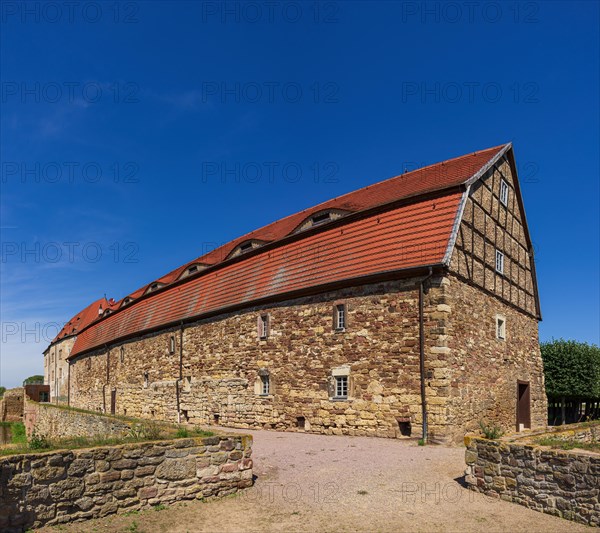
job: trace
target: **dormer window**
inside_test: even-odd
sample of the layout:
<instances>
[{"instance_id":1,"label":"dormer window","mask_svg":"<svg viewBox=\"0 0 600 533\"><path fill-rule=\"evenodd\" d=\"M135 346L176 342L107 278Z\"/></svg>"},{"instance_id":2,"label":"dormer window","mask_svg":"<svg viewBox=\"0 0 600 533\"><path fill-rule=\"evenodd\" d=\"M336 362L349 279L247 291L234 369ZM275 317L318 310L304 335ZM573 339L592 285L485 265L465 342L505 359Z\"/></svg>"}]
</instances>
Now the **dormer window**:
<instances>
[{"instance_id":1,"label":"dormer window","mask_svg":"<svg viewBox=\"0 0 600 533\"><path fill-rule=\"evenodd\" d=\"M192 274L198 271L198 267L197 265L193 265L188 268L188 274Z\"/></svg>"},{"instance_id":2,"label":"dormer window","mask_svg":"<svg viewBox=\"0 0 600 533\"><path fill-rule=\"evenodd\" d=\"M243 242L234 248L230 254L229 254L228 258L236 257L242 254L247 253L258 248L264 244L265 244L265 241L258 240L252 239Z\"/></svg>"},{"instance_id":3,"label":"dormer window","mask_svg":"<svg viewBox=\"0 0 600 533\"><path fill-rule=\"evenodd\" d=\"M325 212L311 217L313 227L314 226L319 225L327 222L331 220L331 213L329 212Z\"/></svg>"},{"instance_id":4,"label":"dormer window","mask_svg":"<svg viewBox=\"0 0 600 533\"><path fill-rule=\"evenodd\" d=\"M126 297L123 301L122 305L126 305L129 304L132 300L131 298L127 297Z\"/></svg>"},{"instance_id":5,"label":"dormer window","mask_svg":"<svg viewBox=\"0 0 600 533\"><path fill-rule=\"evenodd\" d=\"M330 209L314 213L306 218L292 233L295 233L332 222L351 213L348 211L337 209Z\"/></svg>"},{"instance_id":6,"label":"dormer window","mask_svg":"<svg viewBox=\"0 0 600 533\"><path fill-rule=\"evenodd\" d=\"M154 283L150 285L149 290L152 291L156 290L159 286L158 283Z\"/></svg>"}]
</instances>

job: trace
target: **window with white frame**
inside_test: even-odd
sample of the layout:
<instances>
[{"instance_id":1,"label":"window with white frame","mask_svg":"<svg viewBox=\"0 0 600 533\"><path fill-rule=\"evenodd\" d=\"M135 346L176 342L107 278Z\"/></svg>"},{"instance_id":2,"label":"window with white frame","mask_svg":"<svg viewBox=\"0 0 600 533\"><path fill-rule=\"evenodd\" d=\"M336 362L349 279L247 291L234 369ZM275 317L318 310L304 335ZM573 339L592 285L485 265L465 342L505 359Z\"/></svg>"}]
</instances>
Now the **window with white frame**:
<instances>
[{"instance_id":1,"label":"window with white frame","mask_svg":"<svg viewBox=\"0 0 600 533\"><path fill-rule=\"evenodd\" d=\"M268 374L266 375L262 375L260 376L261 380L261 395L269 395L270 393L270 378Z\"/></svg>"},{"instance_id":2,"label":"window with white frame","mask_svg":"<svg viewBox=\"0 0 600 533\"><path fill-rule=\"evenodd\" d=\"M504 270L504 255L501 251L497 250L496 249L495 268L497 273L503 274Z\"/></svg>"},{"instance_id":3,"label":"window with white frame","mask_svg":"<svg viewBox=\"0 0 600 533\"><path fill-rule=\"evenodd\" d=\"M268 338L269 332L269 315L260 315L258 321L258 333L259 339L264 340Z\"/></svg>"},{"instance_id":4,"label":"window with white frame","mask_svg":"<svg viewBox=\"0 0 600 533\"><path fill-rule=\"evenodd\" d=\"M496 319L496 335L497 339L504 340L505 340L506 336L506 321L505 317L501 316L497 316Z\"/></svg>"},{"instance_id":5,"label":"window with white frame","mask_svg":"<svg viewBox=\"0 0 600 533\"><path fill-rule=\"evenodd\" d=\"M344 376L335 376L335 398L348 398L348 375Z\"/></svg>"},{"instance_id":6,"label":"window with white frame","mask_svg":"<svg viewBox=\"0 0 600 533\"><path fill-rule=\"evenodd\" d=\"M337 331L344 331L346 327L346 304L336 304L334 310L334 329Z\"/></svg>"},{"instance_id":7,"label":"window with white frame","mask_svg":"<svg viewBox=\"0 0 600 533\"><path fill-rule=\"evenodd\" d=\"M500 201L503 205L507 206L508 202L509 186L507 182L503 179L502 178L500 185Z\"/></svg>"}]
</instances>

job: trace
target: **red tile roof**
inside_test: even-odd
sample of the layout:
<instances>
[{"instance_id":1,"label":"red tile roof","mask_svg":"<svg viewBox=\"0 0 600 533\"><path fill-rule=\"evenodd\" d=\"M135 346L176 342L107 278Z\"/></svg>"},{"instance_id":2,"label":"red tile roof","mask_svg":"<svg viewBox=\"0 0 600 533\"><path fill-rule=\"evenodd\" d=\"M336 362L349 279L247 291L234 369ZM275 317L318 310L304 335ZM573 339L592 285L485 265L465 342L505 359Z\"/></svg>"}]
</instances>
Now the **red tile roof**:
<instances>
[{"instance_id":1,"label":"red tile roof","mask_svg":"<svg viewBox=\"0 0 600 533\"><path fill-rule=\"evenodd\" d=\"M456 187L466 182L505 149L503 145L412 171L341 196L282 219L245 235L174 270L156 281L168 285L179 279L188 267L197 262L216 267L189 277L185 282L163 288L136 302L147 291L149 284L128 295L134 301L102 319L78 335L71 354L73 356L121 338L165 325L282 294L357 277L390 271L443 263L462 194ZM296 240L283 241L281 245L258 250L235 261L227 261L229 254L243 242L253 239L269 243L283 239L292 233L312 214L329 209L338 209L355 213L407 198L413 200L378 214L349 218L347 223L320 226L318 231L310 232ZM446 194L438 193L436 198L419 198L426 194L447 189ZM118 308L123 300L110 307Z\"/></svg>"},{"instance_id":2,"label":"red tile roof","mask_svg":"<svg viewBox=\"0 0 600 533\"><path fill-rule=\"evenodd\" d=\"M68 321L57 335L51 342L54 343L67 337L78 334L99 317L99 308L106 309L109 305L106 298L101 298L82 310Z\"/></svg>"}]
</instances>

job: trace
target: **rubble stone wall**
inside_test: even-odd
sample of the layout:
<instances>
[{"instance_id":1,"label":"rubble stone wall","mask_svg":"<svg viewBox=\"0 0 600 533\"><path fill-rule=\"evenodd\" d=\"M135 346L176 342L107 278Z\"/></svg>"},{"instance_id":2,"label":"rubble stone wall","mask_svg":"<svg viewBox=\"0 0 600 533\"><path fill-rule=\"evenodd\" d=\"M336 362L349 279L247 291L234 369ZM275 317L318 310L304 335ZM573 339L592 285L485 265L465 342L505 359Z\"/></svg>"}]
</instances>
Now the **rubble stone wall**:
<instances>
[{"instance_id":1,"label":"rubble stone wall","mask_svg":"<svg viewBox=\"0 0 600 533\"><path fill-rule=\"evenodd\" d=\"M118 446L3 457L0 461L0 530L7 533L100 517L126 510L138 510L161 504L168 504L176 501L225 496L252 485L251 437L234 435L129 444Z\"/></svg>"},{"instance_id":2,"label":"rubble stone wall","mask_svg":"<svg viewBox=\"0 0 600 533\"><path fill-rule=\"evenodd\" d=\"M48 439L53 440L76 437L120 437L126 434L130 428L130 424L126 422L113 417L103 415L99 413L87 413L43 403L37 403L26 399L24 414L24 423L27 435L31 436L34 432L39 436L43 436Z\"/></svg>"},{"instance_id":3,"label":"rubble stone wall","mask_svg":"<svg viewBox=\"0 0 600 533\"><path fill-rule=\"evenodd\" d=\"M600 526L600 454L575 451L551 450L537 446L513 442L494 441L478 438L467 439L466 461L467 465L465 480L471 489L492 497L514 502L535 510L594 526Z\"/></svg>"}]
</instances>

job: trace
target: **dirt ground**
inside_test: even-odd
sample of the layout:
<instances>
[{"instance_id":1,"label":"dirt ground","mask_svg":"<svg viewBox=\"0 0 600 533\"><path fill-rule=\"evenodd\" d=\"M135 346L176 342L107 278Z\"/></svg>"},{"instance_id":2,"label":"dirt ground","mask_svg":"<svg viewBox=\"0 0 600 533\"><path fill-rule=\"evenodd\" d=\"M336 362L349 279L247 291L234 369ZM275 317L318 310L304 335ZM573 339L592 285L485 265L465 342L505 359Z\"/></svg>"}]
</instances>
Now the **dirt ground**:
<instances>
[{"instance_id":1,"label":"dirt ground","mask_svg":"<svg viewBox=\"0 0 600 533\"><path fill-rule=\"evenodd\" d=\"M243 431L254 436L253 451L256 485L242 494L208 502L183 502L161 510L152 510L44 529L40 531L91 532L252 532L256 531L281 532L299 531L324 532L366 531L373 532L505 532L591 532L595 529L533 511L518 505L489 498L466 489L461 484L464 467L464 448L431 446L419 447L415 442L361 437L344 437L264 431Z\"/></svg>"}]
</instances>

